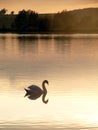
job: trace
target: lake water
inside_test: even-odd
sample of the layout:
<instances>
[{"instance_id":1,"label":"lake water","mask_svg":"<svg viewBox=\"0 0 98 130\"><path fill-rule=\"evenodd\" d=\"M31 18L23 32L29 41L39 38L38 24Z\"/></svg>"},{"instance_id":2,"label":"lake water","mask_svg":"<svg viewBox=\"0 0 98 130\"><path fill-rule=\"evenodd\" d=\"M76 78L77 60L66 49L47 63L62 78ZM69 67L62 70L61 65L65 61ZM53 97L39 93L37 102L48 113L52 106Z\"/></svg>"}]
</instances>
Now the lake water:
<instances>
[{"instance_id":1,"label":"lake water","mask_svg":"<svg viewBox=\"0 0 98 130\"><path fill-rule=\"evenodd\" d=\"M0 34L0 130L46 130L98 130L98 34L79 34L63 35L57 34L59 35L33 34ZM24 98L25 93L24 88L30 85L35 84L41 87L42 83L46 78L49 82L49 85L46 86L48 92L46 98L50 100L47 104L44 104L41 97L36 100L31 100L26 97Z\"/></svg>"}]
</instances>

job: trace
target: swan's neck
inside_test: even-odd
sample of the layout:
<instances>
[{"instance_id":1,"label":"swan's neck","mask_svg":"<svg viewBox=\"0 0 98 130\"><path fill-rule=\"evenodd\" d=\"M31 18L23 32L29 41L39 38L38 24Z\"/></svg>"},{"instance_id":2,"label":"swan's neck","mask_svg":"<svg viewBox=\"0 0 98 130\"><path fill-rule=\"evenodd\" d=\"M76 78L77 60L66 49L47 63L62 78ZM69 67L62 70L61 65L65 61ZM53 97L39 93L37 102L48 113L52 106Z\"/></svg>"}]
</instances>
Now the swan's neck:
<instances>
[{"instance_id":1,"label":"swan's neck","mask_svg":"<svg viewBox=\"0 0 98 130\"><path fill-rule=\"evenodd\" d=\"M43 93L42 100L46 105L48 102L48 98L46 101L45 99L47 92L47 90L45 86L45 82L42 83Z\"/></svg>"},{"instance_id":2,"label":"swan's neck","mask_svg":"<svg viewBox=\"0 0 98 130\"><path fill-rule=\"evenodd\" d=\"M45 86L45 83L43 81L42 86L43 90L43 94L47 94L47 90Z\"/></svg>"},{"instance_id":3,"label":"swan's neck","mask_svg":"<svg viewBox=\"0 0 98 130\"><path fill-rule=\"evenodd\" d=\"M46 100L45 101L46 94L43 94L42 99L42 100L46 105L48 103L48 99Z\"/></svg>"}]
</instances>

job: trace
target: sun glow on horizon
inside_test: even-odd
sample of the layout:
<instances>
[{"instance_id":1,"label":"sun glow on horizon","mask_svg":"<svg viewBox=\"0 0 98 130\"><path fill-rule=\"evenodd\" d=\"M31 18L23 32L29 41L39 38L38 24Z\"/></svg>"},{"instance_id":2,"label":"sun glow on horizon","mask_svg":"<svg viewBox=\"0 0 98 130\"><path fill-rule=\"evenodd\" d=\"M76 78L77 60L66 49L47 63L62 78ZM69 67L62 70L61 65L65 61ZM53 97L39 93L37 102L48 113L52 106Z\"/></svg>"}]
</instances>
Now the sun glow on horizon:
<instances>
[{"instance_id":1,"label":"sun glow on horizon","mask_svg":"<svg viewBox=\"0 0 98 130\"><path fill-rule=\"evenodd\" d=\"M87 1L81 0L83 1L77 0L73 0L75 1L69 0L62 0L62 2L58 0L48 1L42 0L44 1L38 0L34 1L36 0L31 1L33 0L29 0L29 2L25 0L17 1L19 0L15 1L17 0L12 1L14 0L8 0L6 1L0 0L0 9L5 8L7 9L7 13L11 13L9 12L14 11L16 13L17 13L21 10L23 9L27 10L30 9L35 11L39 13L57 13L59 11L65 10L65 9L69 11L69 10L80 9L94 7L98 7L98 1L94 0L96 1L92 0L93 1L85 0Z\"/></svg>"}]
</instances>

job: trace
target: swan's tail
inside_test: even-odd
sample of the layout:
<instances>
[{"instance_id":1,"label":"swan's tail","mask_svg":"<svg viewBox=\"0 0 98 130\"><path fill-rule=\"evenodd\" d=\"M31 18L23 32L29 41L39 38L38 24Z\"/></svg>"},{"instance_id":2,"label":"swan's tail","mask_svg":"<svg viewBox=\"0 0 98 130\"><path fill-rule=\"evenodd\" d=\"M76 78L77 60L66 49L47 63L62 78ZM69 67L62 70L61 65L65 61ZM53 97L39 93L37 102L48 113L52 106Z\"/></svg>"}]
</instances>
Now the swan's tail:
<instances>
[{"instance_id":1,"label":"swan's tail","mask_svg":"<svg viewBox=\"0 0 98 130\"><path fill-rule=\"evenodd\" d=\"M26 92L25 96L24 97L28 96L29 94L29 90L28 90L24 88L24 89Z\"/></svg>"}]
</instances>

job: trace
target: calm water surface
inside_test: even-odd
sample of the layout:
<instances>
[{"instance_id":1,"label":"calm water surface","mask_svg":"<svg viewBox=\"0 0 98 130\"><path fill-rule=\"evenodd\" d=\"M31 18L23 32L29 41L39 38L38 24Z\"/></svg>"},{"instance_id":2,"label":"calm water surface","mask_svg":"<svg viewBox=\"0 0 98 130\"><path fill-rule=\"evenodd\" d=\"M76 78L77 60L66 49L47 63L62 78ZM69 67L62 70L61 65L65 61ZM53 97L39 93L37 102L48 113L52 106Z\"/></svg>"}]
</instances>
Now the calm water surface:
<instances>
[{"instance_id":1,"label":"calm water surface","mask_svg":"<svg viewBox=\"0 0 98 130\"><path fill-rule=\"evenodd\" d=\"M36 130L40 129L45 130L80 130L98 130L98 35L94 34L88 34L58 35L35 35L30 34L26 35L10 34L0 34L0 130ZM49 81L49 85L47 87L48 92L47 97L49 100L48 104L43 104L41 97L34 101L24 97L25 93L24 88L32 84L36 84L41 87L42 82L45 78Z\"/></svg>"}]
</instances>

